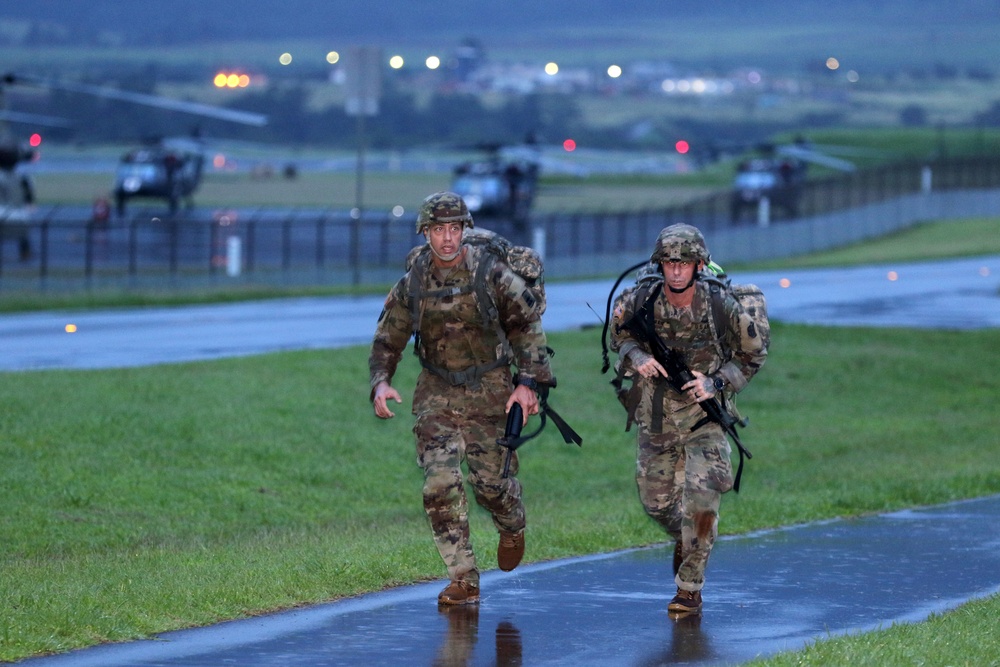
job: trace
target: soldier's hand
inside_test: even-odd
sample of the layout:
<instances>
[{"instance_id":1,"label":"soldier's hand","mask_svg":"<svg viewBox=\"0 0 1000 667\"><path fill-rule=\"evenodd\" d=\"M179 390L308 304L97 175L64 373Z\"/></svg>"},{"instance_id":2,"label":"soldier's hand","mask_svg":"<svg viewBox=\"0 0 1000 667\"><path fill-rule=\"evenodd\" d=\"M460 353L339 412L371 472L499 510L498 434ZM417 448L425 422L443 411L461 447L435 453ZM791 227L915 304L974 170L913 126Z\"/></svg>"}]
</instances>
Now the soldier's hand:
<instances>
[{"instance_id":1,"label":"soldier's hand","mask_svg":"<svg viewBox=\"0 0 1000 667\"><path fill-rule=\"evenodd\" d=\"M398 403L402 403L402 399L399 393L388 383L383 381L376 385L373 396L373 404L375 413L379 418L386 419L394 417L394 413L388 408L388 399L394 400Z\"/></svg>"},{"instance_id":2,"label":"soldier's hand","mask_svg":"<svg viewBox=\"0 0 1000 667\"><path fill-rule=\"evenodd\" d=\"M523 421L522 426L526 425L529 415L537 414L539 411L539 406L538 397L535 391L523 385L517 385L506 403L505 412L509 412L512 405L516 402L521 405L523 412Z\"/></svg>"},{"instance_id":3,"label":"soldier's hand","mask_svg":"<svg viewBox=\"0 0 1000 667\"><path fill-rule=\"evenodd\" d=\"M658 376L666 378L668 374L661 364L651 355L643 355L644 357L635 367L637 372L644 377L654 377Z\"/></svg>"},{"instance_id":4,"label":"soldier's hand","mask_svg":"<svg viewBox=\"0 0 1000 667\"><path fill-rule=\"evenodd\" d=\"M715 388L712 379L699 371L693 370L691 372L694 377L694 379L684 384L681 389L687 392L692 400L699 402L707 400L715 396Z\"/></svg>"}]
</instances>

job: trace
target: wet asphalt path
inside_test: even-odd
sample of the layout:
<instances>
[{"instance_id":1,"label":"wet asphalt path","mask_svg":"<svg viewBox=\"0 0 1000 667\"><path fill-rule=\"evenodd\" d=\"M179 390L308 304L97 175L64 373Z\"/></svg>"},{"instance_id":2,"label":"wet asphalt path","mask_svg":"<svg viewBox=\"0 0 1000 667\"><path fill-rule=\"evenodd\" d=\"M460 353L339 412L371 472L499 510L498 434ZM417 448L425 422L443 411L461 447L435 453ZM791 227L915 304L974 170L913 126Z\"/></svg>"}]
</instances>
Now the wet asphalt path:
<instances>
[{"instance_id":1,"label":"wet asphalt path","mask_svg":"<svg viewBox=\"0 0 1000 667\"><path fill-rule=\"evenodd\" d=\"M834 521L721 539L712 553L702 615L673 620L665 609L675 590L669 572L672 549L660 547L524 566L511 573L489 571L482 576L483 596L479 607L437 610L436 595L445 582L423 584L253 619L164 634L150 640L96 647L60 656L24 661L31 667L300 667L406 665L490 666L495 665L584 666L727 665L802 647L822 638L922 620L930 615L1000 591L1000 496L847 521ZM955 535L976 535L976 540L954 540Z\"/></svg>"},{"instance_id":2,"label":"wet asphalt path","mask_svg":"<svg viewBox=\"0 0 1000 667\"><path fill-rule=\"evenodd\" d=\"M484 572L482 603L478 609L438 611L435 600L444 580L273 615L162 635L150 640L96 647L59 656L23 661L33 667L136 667L388 665L722 665L799 648L824 637L923 620L929 615L1000 590L1000 496L849 521L838 521L721 539L713 553L703 615L672 621L664 609L673 592L669 549L661 547L524 566L512 573ZM334 347L367 343L382 301L378 299L297 299L251 304L71 314L49 313L0 316L0 371L131 366L254 354L277 350ZM770 272L738 276L765 289L772 319L816 324L970 329L1000 327L1000 256L941 263L882 266L855 269ZM609 282L550 284L546 329L559 330L597 324L589 305L603 313ZM954 534L975 534L974 541L954 541ZM64 325L76 323L79 333L65 334Z\"/></svg>"},{"instance_id":3,"label":"wet asphalt path","mask_svg":"<svg viewBox=\"0 0 1000 667\"><path fill-rule=\"evenodd\" d=\"M356 298L307 298L187 307L0 315L0 371L138 366L258 354L281 350L322 349L369 343L384 297ZM758 283L766 295L771 319L812 324L968 329L1000 326L1000 255L935 263L900 264L842 269L796 270L739 274L737 281ZM548 332L600 325L596 311L603 319L611 280L552 284L547 285L548 307L544 320ZM66 333L67 324L76 326L76 333Z\"/></svg>"}]
</instances>

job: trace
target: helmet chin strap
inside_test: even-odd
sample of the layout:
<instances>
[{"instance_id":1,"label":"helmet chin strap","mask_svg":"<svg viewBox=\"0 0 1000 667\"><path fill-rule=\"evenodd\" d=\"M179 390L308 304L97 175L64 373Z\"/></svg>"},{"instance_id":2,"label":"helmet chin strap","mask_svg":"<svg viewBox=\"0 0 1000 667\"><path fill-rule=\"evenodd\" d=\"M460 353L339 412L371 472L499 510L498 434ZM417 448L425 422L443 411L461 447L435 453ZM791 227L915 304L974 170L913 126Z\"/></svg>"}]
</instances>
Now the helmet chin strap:
<instances>
[{"instance_id":1,"label":"helmet chin strap","mask_svg":"<svg viewBox=\"0 0 1000 667\"><path fill-rule=\"evenodd\" d=\"M692 277L686 285L682 288L675 288L671 286L667 285L670 292L677 294L681 294L685 292L694 285L695 279L695 275L692 273Z\"/></svg>"}]
</instances>

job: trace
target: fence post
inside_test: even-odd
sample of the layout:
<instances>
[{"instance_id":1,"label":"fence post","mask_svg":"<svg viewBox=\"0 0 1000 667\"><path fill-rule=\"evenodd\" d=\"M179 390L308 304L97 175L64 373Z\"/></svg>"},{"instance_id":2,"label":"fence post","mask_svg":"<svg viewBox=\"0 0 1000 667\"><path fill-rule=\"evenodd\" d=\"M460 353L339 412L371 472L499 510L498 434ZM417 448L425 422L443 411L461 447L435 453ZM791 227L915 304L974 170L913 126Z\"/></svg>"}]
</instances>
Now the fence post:
<instances>
[{"instance_id":1,"label":"fence post","mask_svg":"<svg viewBox=\"0 0 1000 667\"><path fill-rule=\"evenodd\" d=\"M95 224L93 220L89 220L86 224L85 229L85 237L84 273L88 287L90 286L93 273L93 258L94 252L93 248L94 236L94 230Z\"/></svg>"},{"instance_id":2,"label":"fence post","mask_svg":"<svg viewBox=\"0 0 1000 667\"><path fill-rule=\"evenodd\" d=\"M360 257L360 237L362 221L362 212L360 208L353 208L350 213L349 246L349 260L352 270L352 285L359 285L361 280Z\"/></svg>"},{"instance_id":3,"label":"fence post","mask_svg":"<svg viewBox=\"0 0 1000 667\"><path fill-rule=\"evenodd\" d=\"M926 194L930 193L932 189L932 168L928 165L924 165L921 170L921 193Z\"/></svg>"},{"instance_id":4,"label":"fence post","mask_svg":"<svg viewBox=\"0 0 1000 667\"><path fill-rule=\"evenodd\" d=\"M241 254L241 240L238 235L234 234L228 237L226 243L226 272L229 277L236 277L240 275L242 259Z\"/></svg>"},{"instance_id":5,"label":"fence post","mask_svg":"<svg viewBox=\"0 0 1000 667\"><path fill-rule=\"evenodd\" d=\"M327 216L325 213L319 216L317 220L316 233L316 261L317 269L323 269L325 264L325 228Z\"/></svg>"},{"instance_id":6,"label":"fence post","mask_svg":"<svg viewBox=\"0 0 1000 667\"><path fill-rule=\"evenodd\" d=\"M254 273L254 268L255 240L257 222L258 222L256 218L252 218L247 225L246 260L246 267L247 273Z\"/></svg>"},{"instance_id":7,"label":"fence post","mask_svg":"<svg viewBox=\"0 0 1000 667\"><path fill-rule=\"evenodd\" d=\"M538 254L544 262L546 251L546 242L545 229L540 226L535 226L532 231L532 247Z\"/></svg>"},{"instance_id":8,"label":"fence post","mask_svg":"<svg viewBox=\"0 0 1000 667\"><path fill-rule=\"evenodd\" d=\"M762 196L759 201L757 213L757 223L759 227L765 228L769 226L771 214L770 199L766 196Z\"/></svg>"},{"instance_id":9,"label":"fence post","mask_svg":"<svg viewBox=\"0 0 1000 667\"><path fill-rule=\"evenodd\" d=\"M41 224L40 233L40 265L39 269L40 273L40 280L44 286L48 275L49 231L50 221L47 217Z\"/></svg>"},{"instance_id":10,"label":"fence post","mask_svg":"<svg viewBox=\"0 0 1000 667\"><path fill-rule=\"evenodd\" d=\"M286 275L291 265L291 218L293 214L291 214L282 220L282 272Z\"/></svg>"},{"instance_id":11,"label":"fence post","mask_svg":"<svg viewBox=\"0 0 1000 667\"><path fill-rule=\"evenodd\" d=\"M214 219L209 229L208 256L208 270L209 276L215 276L216 268L217 263L222 263L225 259L216 255L216 252L220 250L219 245L219 223Z\"/></svg>"},{"instance_id":12,"label":"fence post","mask_svg":"<svg viewBox=\"0 0 1000 667\"><path fill-rule=\"evenodd\" d=\"M128 230L128 274L131 282L134 282L137 272L137 225L136 220L134 217L129 221Z\"/></svg>"},{"instance_id":13,"label":"fence post","mask_svg":"<svg viewBox=\"0 0 1000 667\"><path fill-rule=\"evenodd\" d=\"M169 224L170 243L169 254L169 273L172 279L176 279L178 266L179 244L179 231L177 219L172 219Z\"/></svg>"}]
</instances>

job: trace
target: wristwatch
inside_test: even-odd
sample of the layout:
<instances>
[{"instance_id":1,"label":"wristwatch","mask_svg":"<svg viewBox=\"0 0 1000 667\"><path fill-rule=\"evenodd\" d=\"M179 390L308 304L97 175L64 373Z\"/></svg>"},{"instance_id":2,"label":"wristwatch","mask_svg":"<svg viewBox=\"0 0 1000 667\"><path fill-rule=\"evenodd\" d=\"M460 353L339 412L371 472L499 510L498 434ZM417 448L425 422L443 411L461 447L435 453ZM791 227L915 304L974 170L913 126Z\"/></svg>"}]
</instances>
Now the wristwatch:
<instances>
[{"instance_id":1,"label":"wristwatch","mask_svg":"<svg viewBox=\"0 0 1000 667\"><path fill-rule=\"evenodd\" d=\"M711 378L716 392L719 392L723 390L725 385L725 380L717 375L711 376Z\"/></svg>"},{"instance_id":2,"label":"wristwatch","mask_svg":"<svg viewBox=\"0 0 1000 667\"><path fill-rule=\"evenodd\" d=\"M525 386L533 390L537 390L537 381L533 378L518 378L517 383L519 385Z\"/></svg>"}]
</instances>

